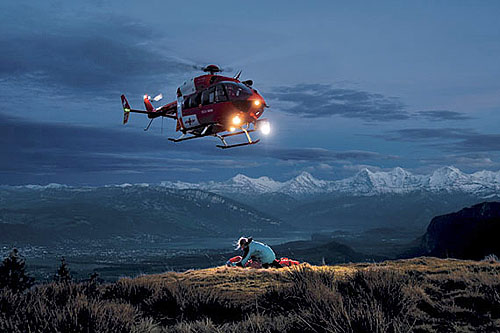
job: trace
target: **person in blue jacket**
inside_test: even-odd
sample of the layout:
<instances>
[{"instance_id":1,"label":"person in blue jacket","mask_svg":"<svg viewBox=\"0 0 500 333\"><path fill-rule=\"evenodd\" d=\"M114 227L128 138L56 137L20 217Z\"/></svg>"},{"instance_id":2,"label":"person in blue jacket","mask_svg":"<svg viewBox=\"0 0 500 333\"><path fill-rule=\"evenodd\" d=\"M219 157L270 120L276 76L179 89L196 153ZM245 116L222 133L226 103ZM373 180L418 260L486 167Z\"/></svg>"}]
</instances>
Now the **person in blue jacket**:
<instances>
[{"instance_id":1,"label":"person in blue jacket","mask_svg":"<svg viewBox=\"0 0 500 333\"><path fill-rule=\"evenodd\" d=\"M237 266L244 267L248 260L256 261L261 263L263 268L280 268L282 267L276 259L274 251L267 245L263 243L257 241L253 241L252 237L241 237L238 241L236 249L241 249L244 251L242 260L235 265Z\"/></svg>"}]
</instances>

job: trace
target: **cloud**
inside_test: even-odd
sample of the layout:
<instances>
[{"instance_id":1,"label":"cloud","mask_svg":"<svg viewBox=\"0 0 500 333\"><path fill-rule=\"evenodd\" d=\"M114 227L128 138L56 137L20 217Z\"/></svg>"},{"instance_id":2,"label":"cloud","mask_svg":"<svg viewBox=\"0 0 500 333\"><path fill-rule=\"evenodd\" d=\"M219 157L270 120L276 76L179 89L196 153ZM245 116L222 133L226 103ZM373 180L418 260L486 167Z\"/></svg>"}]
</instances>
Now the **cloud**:
<instances>
[{"instance_id":1,"label":"cloud","mask_svg":"<svg viewBox=\"0 0 500 333\"><path fill-rule=\"evenodd\" d=\"M479 169L492 169L497 170L500 166L500 162L498 161L499 155L494 153L468 153L464 154L450 154L438 156L422 158L419 162L429 167L430 166L434 168L443 166L452 165L457 167L462 170L467 171L475 171Z\"/></svg>"},{"instance_id":2,"label":"cloud","mask_svg":"<svg viewBox=\"0 0 500 333\"><path fill-rule=\"evenodd\" d=\"M124 128L116 130L79 126L68 124L39 123L11 117L0 114L0 154L4 157L0 161L0 183L13 183L26 182L29 178L33 182L46 176L55 181L77 182L81 179L96 183L110 183L114 178L108 175L137 175L149 178L164 179L170 174L189 176L189 170L201 172L224 169L252 168L259 167L262 163L254 161L232 159L222 154L216 155L217 149L211 141L188 142L181 144L170 143L164 137L148 133L138 133L131 129Z\"/></svg>"},{"instance_id":3,"label":"cloud","mask_svg":"<svg viewBox=\"0 0 500 333\"><path fill-rule=\"evenodd\" d=\"M300 161L317 162L340 161L347 161L356 160L354 161L367 160L393 159L397 158L396 156L380 154L376 152L364 151L359 151L355 150L351 151L336 151L320 148L275 148L266 152L266 156L285 161Z\"/></svg>"},{"instance_id":4,"label":"cloud","mask_svg":"<svg viewBox=\"0 0 500 333\"><path fill-rule=\"evenodd\" d=\"M444 151L465 152L473 152L500 151L500 134L487 134L479 133L471 129L463 128L412 128L408 129L404 129L389 131L384 134L372 136L384 139L388 141L395 141L418 142L430 146L438 148Z\"/></svg>"},{"instance_id":5,"label":"cloud","mask_svg":"<svg viewBox=\"0 0 500 333\"><path fill-rule=\"evenodd\" d=\"M290 166L299 163L323 163L353 161L393 160L398 159L399 156L382 154L377 152L356 150L342 151L337 151L323 148L311 147L302 147L292 148L277 146L269 146L263 143L260 149L236 150L230 150L225 153L233 158L249 157L254 159L258 158L262 159L265 158L274 160L278 160L281 164Z\"/></svg>"},{"instance_id":6,"label":"cloud","mask_svg":"<svg viewBox=\"0 0 500 333\"><path fill-rule=\"evenodd\" d=\"M473 134L467 136L461 141L455 145L455 149L459 151L472 151L470 152L479 151L500 151L500 134Z\"/></svg>"},{"instance_id":7,"label":"cloud","mask_svg":"<svg viewBox=\"0 0 500 333\"><path fill-rule=\"evenodd\" d=\"M438 121L444 121L467 120L472 118L460 112L445 110L429 110L427 111L420 111L414 112L415 116L424 118L429 120Z\"/></svg>"},{"instance_id":8,"label":"cloud","mask_svg":"<svg viewBox=\"0 0 500 333\"><path fill-rule=\"evenodd\" d=\"M0 183L49 182L60 182L73 183L82 181L88 183L108 183L115 181L146 181L167 179L173 177L188 179L192 171L213 179L220 175L220 170L227 170L226 175L236 169L256 170L267 164L271 167L267 172L276 172L274 162L292 163L290 167L299 164L315 164L321 172L332 170L330 164L340 164L346 162L363 163L367 161L395 159L397 157L369 151L335 151L319 148L295 148L269 147L264 144L254 147L224 151L216 148L214 138L176 144L167 141L165 137L139 131L134 128L109 129L79 126L63 123L59 124L35 122L7 116L0 113L0 155L9 157L0 160Z\"/></svg>"},{"instance_id":9,"label":"cloud","mask_svg":"<svg viewBox=\"0 0 500 333\"><path fill-rule=\"evenodd\" d=\"M265 94L270 100L270 104L277 103L280 110L284 112L306 118L327 117L336 115L348 118L354 118L372 121L385 122L389 121L415 119L424 119L434 121L447 121L466 120L471 118L460 112L445 110L427 110L412 112L397 97L389 97L375 93L352 89L337 88L331 85L323 84L299 84L294 86L284 86L275 88Z\"/></svg>"},{"instance_id":10,"label":"cloud","mask_svg":"<svg viewBox=\"0 0 500 333\"><path fill-rule=\"evenodd\" d=\"M284 87L278 87L265 94L271 100L293 103L281 111L288 113L308 118L323 117L338 115L350 118L357 118L369 121L388 121L410 119L410 114L406 110L404 105L399 99L352 89L345 89L335 88L330 85L322 84L297 84L299 85Z\"/></svg>"},{"instance_id":11,"label":"cloud","mask_svg":"<svg viewBox=\"0 0 500 333\"><path fill-rule=\"evenodd\" d=\"M446 166L454 166L467 173L473 173L482 170L487 170L496 171L500 170L500 154L493 152L460 153L442 154L434 156L428 156L422 157L417 160L418 166L413 168L413 172L417 173L428 174L439 168Z\"/></svg>"},{"instance_id":12,"label":"cloud","mask_svg":"<svg viewBox=\"0 0 500 333\"><path fill-rule=\"evenodd\" d=\"M84 15L80 17L43 17L42 20L54 20L53 24L48 23L37 29L38 24L34 25L32 30L27 31L13 27L6 29L0 38L0 80L8 80L11 86L15 84L25 89L50 91L59 94L98 94L102 96L112 92L130 90L142 90L146 87L158 89L168 75L194 71L190 62L167 56L173 53L167 48L159 49L152 43L150 37L153 33L150 28L109 14L104 20L101 16L88 17Z\"/></svg>"},{"instance_id":13,"label":"cloud","mask_svg":"<svg viewBox=\"0 0 500 333\"><path fill-rule=\"evenodd\" d=\"M427 142L438 139L443 140L454 140L463 138L467 134L473 134L474 132L468 129L458 128L409 128L405 129L401 129L389 131L383 134L377 135L373 135L371 136L382 138L388 141L407 141L412 142L427 141Z\"/></svg>"}]
</instances>

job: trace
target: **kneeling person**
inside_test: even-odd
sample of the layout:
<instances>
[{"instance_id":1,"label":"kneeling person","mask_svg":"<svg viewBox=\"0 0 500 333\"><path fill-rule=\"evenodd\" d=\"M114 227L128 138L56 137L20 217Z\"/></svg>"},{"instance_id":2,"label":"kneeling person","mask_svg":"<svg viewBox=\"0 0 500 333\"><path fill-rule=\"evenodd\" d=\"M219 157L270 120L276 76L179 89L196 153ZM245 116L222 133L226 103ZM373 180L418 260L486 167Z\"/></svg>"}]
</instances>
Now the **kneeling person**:
<instances>
[{"instance_id":1,"label":"kneeling person","mask_svg":"<svg viewBox=\"0 0 500 333\"><path fill-rule=\"evenodd\" d=\"M274 251L267 245L263 243L255 241L250 237L242 237L238 240L237 249L242 249L244 252L242 260L236 266L244 267L249 260L256 261L261 263L263 268L270 268L268 267L280 268L282 267L278 261L276 261L276 257Z\"/></svg>"}]
</instances>

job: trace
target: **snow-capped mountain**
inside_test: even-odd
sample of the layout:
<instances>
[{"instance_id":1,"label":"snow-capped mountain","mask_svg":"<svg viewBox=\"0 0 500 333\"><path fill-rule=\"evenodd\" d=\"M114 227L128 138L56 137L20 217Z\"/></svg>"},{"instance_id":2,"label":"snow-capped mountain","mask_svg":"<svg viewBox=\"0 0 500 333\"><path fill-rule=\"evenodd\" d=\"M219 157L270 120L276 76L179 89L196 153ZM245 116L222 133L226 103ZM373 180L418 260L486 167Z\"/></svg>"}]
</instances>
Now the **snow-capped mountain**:
<instances>
[{"instance_id":1,"label":"snow-capped mountain","mask_svg":"<svg viewBox=\"0 0 500 333\"><path fill-rule=\"evenodd\" d=\"M296 197L327 193L334 193L356 195L372 195L388 193L396 193L401 194L419 191L444 192L459 192L483 196L488 195L500 195L500 172L482 171L471 174L467 174L454 167L443 167L428 175L421 175L413 174L403 168L397 167L390 171L381 171L373 172L367 169L363 169L354 176L340 180L330 181L317 179L310 174L305 172L285 182L279 182L267 177L251 178L240 174L225 182L210 182L194 184L181 182L163 182L162 186L184 189L194 188L217 193L261 194L268 193L281 193Z\"/></svg>"},{"instance_id":2,"label":"snow-capped mountain","mask_svg":"<svg viewBox=\"0 0 500 333\"><path fill-rule=\"evenodd\" d=\"M170 187L178 189L198 189L218 193L232 193L236 192L257 193L266 193L278 191L282 185L282 183L271 179L267 177L253 178L240 174L239 174L228 180L223 182L216 182L212 181L204 183L191 183L176 181L178 182L173 182L165 181L161 183L161 186Z\"/></svg>"},{"instance_id":3,"label":"snow-capped mountain","mask_svg":"<svg viewBox=\"0 0 500 333\"><path fill-rule=\"evenodd\" d=\"M354 176L337 182L333 182L330 188L332 192L338 192L369 195L380 193L407 193L421 189L426 176L414 175L407 171L399 167L387 172L372 172L367 169L363 169Z\"/></svg>"},{"instance_id":4,"label":"snow-capped mountain","mask_svg":"<svg viewBox=\"0 0 500 333\"><path fill-rule=\"evenodd\" d=\"M380 171L374 172L364 168L352 177L334 181L317 179L309 173L303 172L290 180L282 182L266 177L252 178L245 175L239 174L226 181L219 182L213 181L197 183L164 181L158 185L150 184L135 184L107 185L111 187L140 187L157 186L179 190L194 189L221 194L228 194L249 195L275 193L298 197L332 193L361 196L367 196L392 193L401 194L419 191L442 192L450 193L457 192L485 197L500 197L500 171L481 171L470 174L465 173L454 167L450 166L440 168L428 175L417 175L398 167L388 171ZM68 188L66 185L54 184L43 186L37 185L17 186L21 188L36 190Z\"/></svg>"},{"instance_id":5,"label":"snow-capped mountain","mask_svg":"<svg viewBox=\"0 0 500 333\"><path fill-rule=\"evenodd\" d=\"M328 181L319 180L315 178L310 174L306 172L302 172L301 174L296 177L289 180L281 184L278 188L278 192L279 192L294 196L299 195L318 194L316 193L328 192Z\"/></svg>"}]
</instances>

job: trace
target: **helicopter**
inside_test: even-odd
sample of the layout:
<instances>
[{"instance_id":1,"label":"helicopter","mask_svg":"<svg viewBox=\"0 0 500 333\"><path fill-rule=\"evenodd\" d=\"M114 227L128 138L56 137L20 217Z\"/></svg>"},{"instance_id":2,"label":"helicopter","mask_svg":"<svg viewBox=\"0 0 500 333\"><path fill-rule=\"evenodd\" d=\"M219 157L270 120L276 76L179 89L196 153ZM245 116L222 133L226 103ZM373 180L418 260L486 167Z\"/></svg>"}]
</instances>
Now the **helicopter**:
<instances>
[{"instance_id":1,"label":"helicopter","mask_svg":"<svg viewBox=\"0 0 500 333\"><path fill-rule=\"evenodd\" d=\"M218 75L222 71L217 65L209 65L201 69L207 74L190 79L177 88L177 100L157 108L153 107L151 100L158 101L162 98L161 94L152 98L147 94L143 95L145 110L132 109L125 96L121 94L121 100L124 113L123 124L128 122L130 113L139 113L146 114L151 119L144 131L149 129L153 120L159 117L171 118L176 120L176 131L182 132L179 138L167 138L174 143L210 136L218 138L221 142L217 147L224 149L256 144L261 141L251 139L250 133L259 131L266 135L270 133L270 123L265 119L260 119L265 109L269 107L262 96L254 89L252 80L240 81L241 70L233 77ZM246 141L241 143L227 144L226 137L245 135Z\"/></svg>"}]
</instances>

